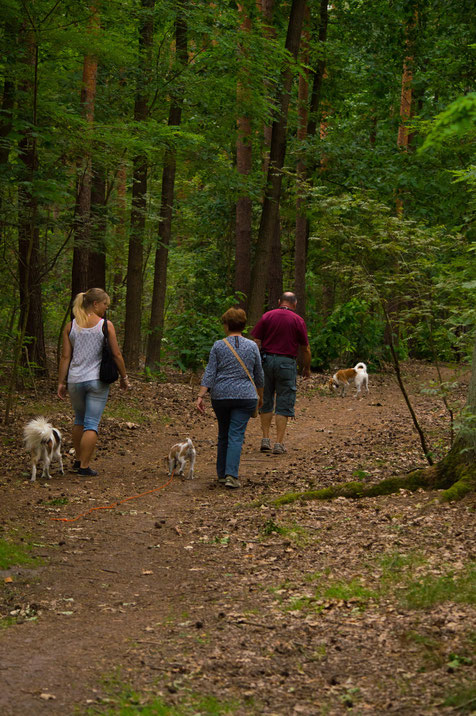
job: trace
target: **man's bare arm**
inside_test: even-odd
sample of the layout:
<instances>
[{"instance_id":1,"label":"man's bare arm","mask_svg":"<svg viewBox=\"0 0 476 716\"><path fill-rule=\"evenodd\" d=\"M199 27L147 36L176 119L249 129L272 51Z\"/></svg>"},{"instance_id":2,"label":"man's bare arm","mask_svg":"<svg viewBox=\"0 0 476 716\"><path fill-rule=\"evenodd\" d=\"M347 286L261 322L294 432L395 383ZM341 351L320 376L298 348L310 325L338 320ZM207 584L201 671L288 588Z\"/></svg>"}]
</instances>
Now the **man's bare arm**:
<instances>
[{"instance_id":1,"label":"man's bare arm","mask_svg":"<svg viewBox=\"0 0 476 716\"><path fill-rule=\"evenodd\" d=\"M311 374L311 353L309 344L305 346L301 345L300 348L301 358L301 362L303 367L302 374L304 378L309 378Z\"/></svg>"}]
</instances>

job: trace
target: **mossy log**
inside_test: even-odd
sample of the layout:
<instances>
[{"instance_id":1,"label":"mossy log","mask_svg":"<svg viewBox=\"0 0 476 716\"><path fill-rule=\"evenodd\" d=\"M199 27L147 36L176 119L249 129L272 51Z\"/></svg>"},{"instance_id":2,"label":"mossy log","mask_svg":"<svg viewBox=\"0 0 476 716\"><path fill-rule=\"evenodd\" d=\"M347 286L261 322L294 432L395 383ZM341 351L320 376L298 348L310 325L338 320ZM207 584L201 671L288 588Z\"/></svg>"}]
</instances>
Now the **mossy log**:
<instances>
[{"instance_id":1,"label":"mossy log","mask_svg":"<svg viewBox=\"0 0 476 716\"><path fill-rule=\"evenodd\" d=\"M413 491L418 489L431 490L444 490L440 497L441 501L457 500L463 498L468 492L476 490L476 459L472 450L461 450L461 445L455 444L446 457L439 463L426 469L416 470L402 476L388 478L372 485L357 481L334 485L326 488L298 493L288 493L276 499L272 504L279 506L297 501L322 500L329 500L337 497L358 498L373 497L395 493L402 489Z\"/></svg>"}]
</instances>

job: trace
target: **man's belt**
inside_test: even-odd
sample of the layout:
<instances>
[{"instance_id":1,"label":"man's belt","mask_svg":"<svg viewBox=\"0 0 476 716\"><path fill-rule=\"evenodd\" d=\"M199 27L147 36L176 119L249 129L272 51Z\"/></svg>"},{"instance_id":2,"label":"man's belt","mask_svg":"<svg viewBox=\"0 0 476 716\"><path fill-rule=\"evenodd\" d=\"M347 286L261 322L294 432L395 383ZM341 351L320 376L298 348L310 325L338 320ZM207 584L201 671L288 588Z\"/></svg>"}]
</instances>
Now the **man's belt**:
<instances>
[{"instance_id":1,"label":"man's belt","mask_svg":"<svg viewBox=\"0 0 476 716\"><path fill-rule=\"evenodd\" d=\"M268 351L263 351L263 355L267 355L283 357L292 358L290 359L296 360L296 356L293 355L281 354L272 353Z\"/></svg>"}]
</instances>

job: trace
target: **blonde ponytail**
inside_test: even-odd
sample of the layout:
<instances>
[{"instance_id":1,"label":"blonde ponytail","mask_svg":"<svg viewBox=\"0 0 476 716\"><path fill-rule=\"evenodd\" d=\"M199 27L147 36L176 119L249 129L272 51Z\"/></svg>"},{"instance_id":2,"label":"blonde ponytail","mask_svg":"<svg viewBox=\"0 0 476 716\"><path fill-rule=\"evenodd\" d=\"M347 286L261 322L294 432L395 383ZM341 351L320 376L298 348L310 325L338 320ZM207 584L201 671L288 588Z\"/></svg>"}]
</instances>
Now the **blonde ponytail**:
<instances>
[{"instance_id":1,"label":"blonde ponytail","mask_svg":"<svg viewBox=\"0 0 476 716\"><path fill-rule=\"evenodd\" d=\"M85 292L81 292L77 294L74 300L72 310L77 324L79 328L84 328L88 326L88 309L96 302L102 301L109 298L108 294L103 289L97 288L92 288Z\"/></svg>"}]
</instances>

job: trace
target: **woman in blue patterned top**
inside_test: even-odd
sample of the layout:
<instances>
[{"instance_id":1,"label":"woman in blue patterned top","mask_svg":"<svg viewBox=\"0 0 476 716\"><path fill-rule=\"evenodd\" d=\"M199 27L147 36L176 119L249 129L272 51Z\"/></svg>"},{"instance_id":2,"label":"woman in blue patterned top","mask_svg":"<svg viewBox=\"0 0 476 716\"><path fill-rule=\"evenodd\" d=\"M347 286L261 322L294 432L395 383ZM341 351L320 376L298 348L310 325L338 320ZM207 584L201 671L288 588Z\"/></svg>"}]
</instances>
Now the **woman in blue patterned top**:
<instances>
[{"instance_id":1,"label":"woman in blue patterned top","mask_svg":"<svg viewBox=\"0 0 476 716\"><path fill-rule=\"evenodd\" d=\"M207 367L203 376L196 406L200 412L204 412L203 396L210 390L212 406L218 421L218 443L216 464L218 481L231 489L240 487L238 473L242 446L247 425L257 405L261 407L263 400L264 377L259 350L255 342L241 336L246 324L246 314L242 309L230 308L221 318L228 339L216 341L211 350ZM246 367L248 374L233 351L234 350ZM256 389L249 377L253 379Z\"/></svg>"}]
</instances>

